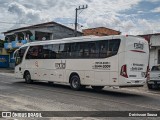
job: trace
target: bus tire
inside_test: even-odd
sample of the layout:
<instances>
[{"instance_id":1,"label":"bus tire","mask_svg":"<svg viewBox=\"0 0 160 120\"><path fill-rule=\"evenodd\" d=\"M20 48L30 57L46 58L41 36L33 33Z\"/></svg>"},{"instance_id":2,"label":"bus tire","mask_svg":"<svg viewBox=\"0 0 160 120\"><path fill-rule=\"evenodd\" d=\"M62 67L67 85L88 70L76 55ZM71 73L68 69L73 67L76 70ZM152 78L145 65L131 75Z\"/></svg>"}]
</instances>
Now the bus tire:
<instances>
[{"instance_id":1,"label":"bus tire","mask_svg":"<svg viewBox=\"0 0 160 120\"><path fill-rule=\"evenodd\" d=\"M99 91L100 91L105 87L103 86L91 86L94 90Z\"/></svg>"},{"instance_id":2,"label":"bus tire","mask_svg":"<svg viewBox=\"0 0 160 120\"><path fill-rule=\"evenodd\" d=\"M72 89L77 91L81 89L80 79L78 75L74 74L76 75L72 75L70 79L70 85Z\"/></svg>"},{"instance_id":3,"label":"bus tire","mask_svg":"<svg viewBox=\"0 0 160 120\"><path fill-rule=\"evenodd\" d=\"M29 84L33 83L33 80L31 80L31 76L29 72L26 72L24 76L25 80L26 83Z\"/></svg>"}]
</instances>

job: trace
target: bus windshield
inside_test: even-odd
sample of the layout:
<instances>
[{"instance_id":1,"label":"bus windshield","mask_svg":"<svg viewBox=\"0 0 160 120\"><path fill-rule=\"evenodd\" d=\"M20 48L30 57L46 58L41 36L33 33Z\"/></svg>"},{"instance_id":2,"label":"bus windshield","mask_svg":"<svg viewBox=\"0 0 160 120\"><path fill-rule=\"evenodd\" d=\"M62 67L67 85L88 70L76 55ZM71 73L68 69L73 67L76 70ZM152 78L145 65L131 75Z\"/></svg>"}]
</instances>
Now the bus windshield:
<instances>
[{"instance_id":1,"label":"bus windshield","mask_svg":"<svg viewBox=\"0 0 160 120\"><path fill-rule=\"evenodd\" d=\"M22 62L24 54L27 48L28 47L23 47L21 48L14 53L15 63L16 66L20 64Z\"/></svg>"},{"instance_id":2,"label":"bus windshield","mask_svg":"<svg viewBox=\"0 0 160 120\"><path fill-rule=\"evenodd\" d=\"M152 71L160 71L160 66L153 66L151 70Z\"/></svg>"}]
</instances>

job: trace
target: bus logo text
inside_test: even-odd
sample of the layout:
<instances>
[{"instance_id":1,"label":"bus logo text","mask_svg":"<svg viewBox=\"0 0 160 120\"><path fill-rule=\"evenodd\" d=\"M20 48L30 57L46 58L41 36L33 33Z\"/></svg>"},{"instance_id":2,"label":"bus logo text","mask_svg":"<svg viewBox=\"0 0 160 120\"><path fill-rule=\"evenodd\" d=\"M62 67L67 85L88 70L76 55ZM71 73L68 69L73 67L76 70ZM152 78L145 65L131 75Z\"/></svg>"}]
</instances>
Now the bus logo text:
<instances>
[{"instance_id":1,"label":"bus logo text","mask_svg":"<svg viewBox=\"0 0 160 120\"><path fill-rule=\"evenodd\" d=\"M144 44L139 42L140 43L134 43L134 47L135 49L139 49L143 50L144 46Z\"/></svg>"}]
</instances>

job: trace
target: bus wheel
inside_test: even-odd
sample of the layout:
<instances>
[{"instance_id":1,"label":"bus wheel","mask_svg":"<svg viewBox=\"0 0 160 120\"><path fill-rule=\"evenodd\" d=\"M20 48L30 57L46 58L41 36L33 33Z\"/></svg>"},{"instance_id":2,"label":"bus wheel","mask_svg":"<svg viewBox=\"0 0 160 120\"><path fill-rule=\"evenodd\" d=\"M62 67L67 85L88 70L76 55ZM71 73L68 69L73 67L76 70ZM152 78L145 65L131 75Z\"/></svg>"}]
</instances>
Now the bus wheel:
<instances>
[{"instance_id":1,"label":"bus wheel","mask_svg":"<svg viewBox=\"0 0 160 120\"><path fill-rule=\"evenodd\" d=\"M76 91L80 90L81 86L80 81L80 79L78 75L73 75L72 77L71 75L70 81L70 85L73 90L78 90Z\"/></svg>"},{"instance_id":2,"label":"bus wheel","mask_svg":"<svg viewBox=\"0 0 160 120\"><path fill-rule=\"evenodd\" d=\"M31 80L31 76L29 72L26 72L24 78L25 78L25 82L28 84L30 84L34 81Z\"/></svg>"},{"instance_id":3,"label":"bus wheel","mask_svg":"<svg viewBox=\"0 0 160 120\"><path fill-rule=\"evenodd\" d=\"M94 90L99 91L103 89L105 87L103 86L91 86Z\"/></svg>"}]
</instances>

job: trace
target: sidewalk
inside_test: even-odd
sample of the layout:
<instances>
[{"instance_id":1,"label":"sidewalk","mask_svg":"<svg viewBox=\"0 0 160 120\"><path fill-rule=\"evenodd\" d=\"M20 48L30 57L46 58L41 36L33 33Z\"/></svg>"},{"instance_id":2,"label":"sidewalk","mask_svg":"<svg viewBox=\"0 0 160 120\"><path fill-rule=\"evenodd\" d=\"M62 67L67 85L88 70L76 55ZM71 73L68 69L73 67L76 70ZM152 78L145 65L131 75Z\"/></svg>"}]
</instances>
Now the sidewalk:
<instances>
[{"instance_id":1,"label":"sidewalk","mask_svg":"<svg viewBox=\"0 0 160 120\"><path fill-rule=\"evenodd\" d=\"M0 68L0 73L14 73L14 69L12 68Z\"/></svg>"}]
</instances>

